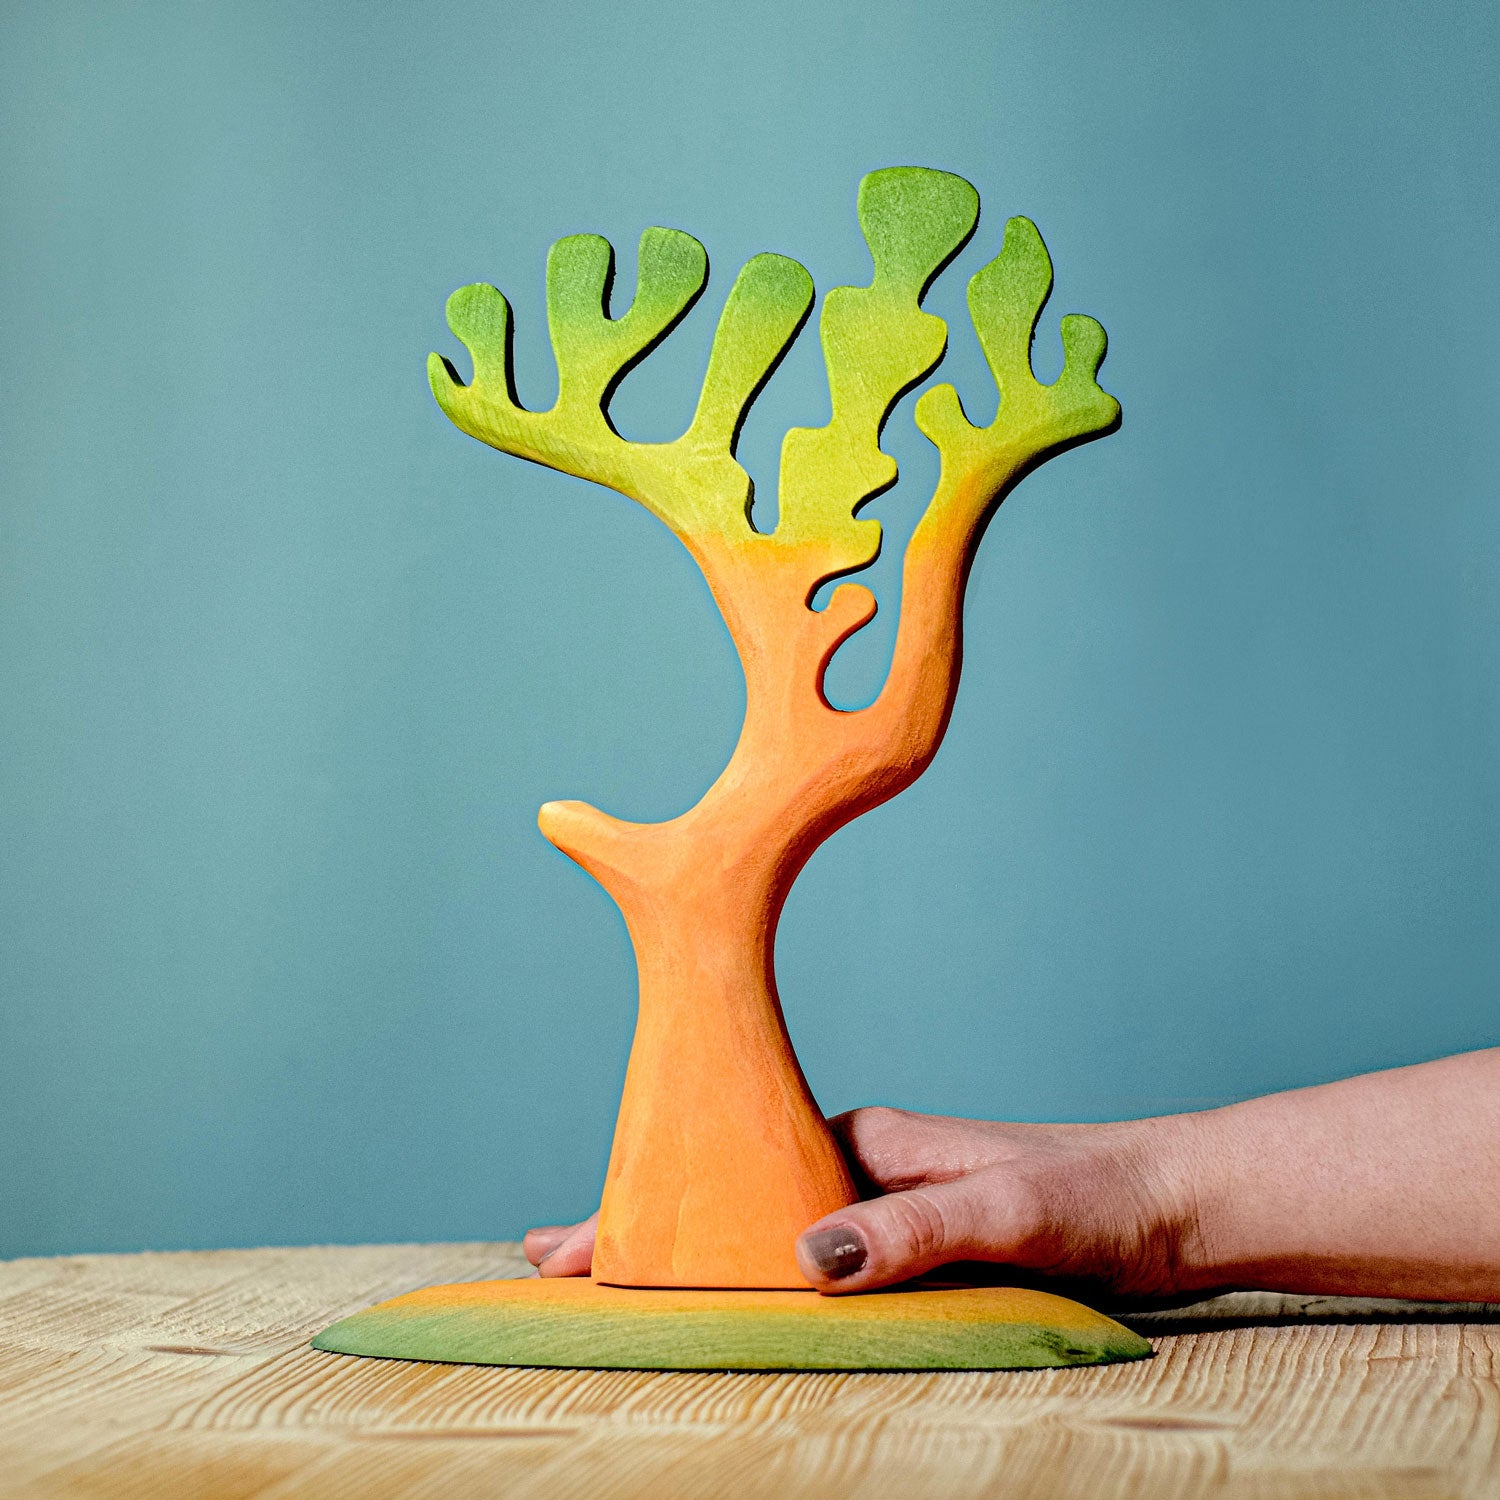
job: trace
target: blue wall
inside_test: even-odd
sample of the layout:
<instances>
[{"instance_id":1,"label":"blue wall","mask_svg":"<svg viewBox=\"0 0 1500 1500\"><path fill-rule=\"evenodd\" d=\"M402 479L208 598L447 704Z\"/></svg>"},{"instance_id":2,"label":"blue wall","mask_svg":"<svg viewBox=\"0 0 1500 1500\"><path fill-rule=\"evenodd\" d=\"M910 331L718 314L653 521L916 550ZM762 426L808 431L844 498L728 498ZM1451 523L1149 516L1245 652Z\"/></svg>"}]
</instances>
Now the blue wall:
<instances>
[{"instance_id":1,"label":"blue wall","mask_svg":"<svg viewBox=\"0 0 1500 1500\"><path fill-rule=\"evenodd\" d=\"M540 268L553 238L587 227L615 239L627 288L644 224L686 227L708 244L717 278L687 326L622 388L617 416L629 435L668 437L685 422L719 296L746 255L770 247L802 258L822 288L867 276L851 206L860 174L891 162L948 166L980 187L986 219L929 304L952 319L950 370L977 409L985 393L961 292L1013 211L1038 221L1058 268L1037 362L1057 367L1056 315L1092 311L1112 335L1104 382L1125 403L1124 429L1029 478L989 531L971 595L966 677L949 739L927 779L823 848L793 894L779 948L789 1025L827 1109L871 1101L1016 1118L1092 1118L1184 1108L1500 1040L1500 504L1496 504L1500 23L1493 5L873 3L869 0L668 0L617 8L576 1L535 5L69 4L5 8L0 46L0 1252L496 1236L588 1210L600 1181L632 1022L632 959L609 900L534 831L541 801L579 795L630 817L668 816L697 798L731 749L743 690L726 635L687 556L658 524L617 497L482 449L440 417L421 373L452 287L491 279L515 301L523 395L548 399ZM892 543L874 577L888 611L835 665L841 702L872 695L890 649L895 559L934 469L904 402L888 435L907 477L877 505ZM751 419L743 454L770 492L780 431L827 409L815 341L805 336Z\"/></svg>"}]
</instances>

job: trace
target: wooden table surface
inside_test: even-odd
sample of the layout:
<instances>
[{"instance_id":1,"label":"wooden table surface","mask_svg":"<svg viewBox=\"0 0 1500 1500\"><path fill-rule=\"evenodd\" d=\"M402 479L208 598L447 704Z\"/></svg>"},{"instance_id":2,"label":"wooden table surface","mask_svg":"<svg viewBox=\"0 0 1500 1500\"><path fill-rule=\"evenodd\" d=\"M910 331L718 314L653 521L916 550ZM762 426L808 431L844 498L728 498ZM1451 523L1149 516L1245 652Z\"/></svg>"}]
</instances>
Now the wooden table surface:
<instances>
[{"instance_id":1,"label":"wooden table surface","mask_svg":"<svg viewBox=\"0 0 1500 1500\"><path fill-rule=\"evenodd\" d=\"M305 1341L330 1320L418 1285L519 1274L524 1264L513 1244L468 1244L76 1256L0 1263L0 1495L368 1500L407 1495L553 1500L623 1496L859 1500L893 1497L1273 1497L1500 1497L1500 1309L1364 1304L1246 1294L1129 1320L1155 1343L1155 1359L1110 1367L980 1374L759 1374L537 1371L358 1360L311 1350Z\"/></svg>"}]
</instances>

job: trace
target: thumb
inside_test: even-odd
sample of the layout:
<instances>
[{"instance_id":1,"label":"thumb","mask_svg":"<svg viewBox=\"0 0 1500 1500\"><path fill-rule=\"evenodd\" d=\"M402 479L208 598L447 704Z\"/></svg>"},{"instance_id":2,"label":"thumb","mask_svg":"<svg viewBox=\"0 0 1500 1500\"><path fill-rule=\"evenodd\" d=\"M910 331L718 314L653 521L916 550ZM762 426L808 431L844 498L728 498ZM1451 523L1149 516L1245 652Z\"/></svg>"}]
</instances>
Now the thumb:
<instances>
[{"instance_id":1,"label":"thumb","mask_svg":"<svg viewBox=\"0 0 1500 1500\"><path fill-rule=\"evenodd\" d=\"M1043 1217L1037 1192L1012 1173L991 1169L850 1205L815 1223L799 1237L795 1249L800 1269L816 1289L827 1292L863 1292L902 1281L955 1261L1000 1261L1024 1265L1035 1256Z\"/></svg>"}]
</instances>

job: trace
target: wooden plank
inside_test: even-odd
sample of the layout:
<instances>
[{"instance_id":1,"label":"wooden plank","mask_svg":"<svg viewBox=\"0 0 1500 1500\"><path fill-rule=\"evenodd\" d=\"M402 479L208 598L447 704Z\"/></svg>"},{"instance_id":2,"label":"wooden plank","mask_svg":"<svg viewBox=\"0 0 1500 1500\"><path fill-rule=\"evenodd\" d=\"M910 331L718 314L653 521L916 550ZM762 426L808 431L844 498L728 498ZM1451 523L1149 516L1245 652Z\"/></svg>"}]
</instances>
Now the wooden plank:
<instances>
[{"instance_id":1,"label":"wooden plank","mask_svg":"<svg viewBox=\"0 0 1500 1500\"><path fill-rule=\"evenodd\" d=\"M1037 1497L1228 1497L1243 1500L1402 1496L1425 1500L1490 1500L1500 1491L1500 1312L1490 1308L1453 1309L1247 1294L1129 1320L1154 1341L1156 1359L1106 1367L995 1373L732 1374L535 1370L351 1360L309 1349L305 1341L332 1319L416 1286L516 1274L522 1263L513 1245L444 1245L88 1256L0 1265L0 1495L29 1497L264 1497L268 1500L370 1500L435 1491L448 1500L484 1497L795 1497L836 1491L843 1500L909 1495Z\"/></svg>"}]
</instances>

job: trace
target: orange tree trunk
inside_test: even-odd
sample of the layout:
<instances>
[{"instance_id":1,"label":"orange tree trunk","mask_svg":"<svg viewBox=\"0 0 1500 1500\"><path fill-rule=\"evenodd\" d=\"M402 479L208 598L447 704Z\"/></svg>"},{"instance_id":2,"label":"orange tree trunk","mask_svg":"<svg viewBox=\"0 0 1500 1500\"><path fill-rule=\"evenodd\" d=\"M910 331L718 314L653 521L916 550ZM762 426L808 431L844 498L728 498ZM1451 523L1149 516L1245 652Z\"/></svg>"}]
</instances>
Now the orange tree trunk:
<instances>
[{"instance_id":1,"label":"orange tree trunk","mask_svg":"<svg viewBox=\"0 0 1500 1500\"><path fill-rule=\"evenodd\" d=\"M785 1028L772 965L777 924L791 885L814 848L843 817L830 817L850 791L807 755L818 753L817 720L841 718L805 690L773 707L762 660L752 675L745 729L730 765L698 806L668 824L625 824L580 803L548 804L540 820L545 834L604 883L622 911L635 949L639 982L638 1018L601 1206L593 1269L596 1279L628 1285L756 1287L805 1286L794 1259L793 1241L810 1223L855 1199L849 1172L806 1083Z\"/></svg>"},{"instance_id":2,"label":"orange tree trunk","mask_svg":"<svg viewBox=\"0 0 1500 1500\"><path fill-rule=\"evenodd\" d=\"M609 879L623 908L638 960L639 1012L602 1203L594 1261L595 1279L638 1285L788 1287L804 1285L793 1256L793 1243L802 1228L855 1198L848 1171L806 1083L786 1033L773 972L774 929L784 894L768 889L763 868L720 868L723 850L712 829L689 828L645 848L630 880Z\"/></svg>"},{"instance_id":3,"label":"orange tree trunk","mask_svg":"<svg viewBox=\"0 0 1500 1500\"><path fill-rule=\"evenodd\" d=\"M601 1207L593 1268L596 1279L633 1286L803 1287L792 1246L803 1228L856 1198L849 1172L806 1083L785 1029L772 966L776 928L790 888L815 848L844 823L901 790L927 766L942 736L956 687L965 565L962 540L949 526L946 546L918 543L908 552L906 588L913 591L887 684L876 704L853 714L831 709L821 691L821 664L873 613L874 597L860 585L842 584L822 613L765 589L755 614L741 615L732 602L746 593L745 572L764 574L781 564L765 543L694 549L731 625L746 673L747 709L740 741L727 769L695 809L665 824L631 824L579 803L549 803L539 820L547 837L601 880L622 910L634 946L639 976L639 1014ZM926 532L941 531L939 510Z\"/></svg>"}]
</instances>

